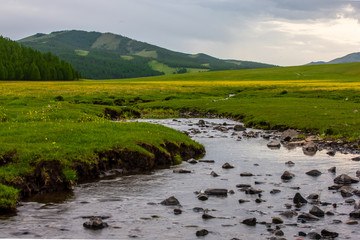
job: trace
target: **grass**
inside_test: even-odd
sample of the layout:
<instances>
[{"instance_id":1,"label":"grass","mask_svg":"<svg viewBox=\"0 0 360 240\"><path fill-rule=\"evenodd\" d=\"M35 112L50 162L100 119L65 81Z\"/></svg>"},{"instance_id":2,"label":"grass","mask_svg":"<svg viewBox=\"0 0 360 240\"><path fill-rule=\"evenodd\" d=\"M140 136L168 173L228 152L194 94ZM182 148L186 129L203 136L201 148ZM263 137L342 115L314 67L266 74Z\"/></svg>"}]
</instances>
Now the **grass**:
<instances>
[{"instance_id":1,"label":"grass","mask_svg":"<svg viewBox=\"0 0 360 240\"><path fill-rule=\"evenodd\" d=\"M119 113L118 117L123 119L135 117L141 112L143 117L176 117L180 111L196 111L221 115L241 119L246 125L268 129L285 128L290 127L314 133L322 134L326 137L337 137L352 141L360 139L360 63L293 67L266 69L225 71L183 74L123 80L88 80L65 82L0 82L0 155L13 154L14 163L0 167L1 207L12 206L16 203L17 190L11 187L11 183L18 181L31 174L38 161L61 160L63 177L69 181L76 181L77 176L72 167L74 162L79 161L89 163L94 160L93 155L95 150L105 150L115 146L151 154L141 147L136 143L148 143L158 147L164 142L183 143L200 147L185 135L165 127L143 123L113 123L105 113L107 108ZM235 97L225 100L231 92ZM180 162L179 155L173 161Z\"/></svg>"}]
</instances>

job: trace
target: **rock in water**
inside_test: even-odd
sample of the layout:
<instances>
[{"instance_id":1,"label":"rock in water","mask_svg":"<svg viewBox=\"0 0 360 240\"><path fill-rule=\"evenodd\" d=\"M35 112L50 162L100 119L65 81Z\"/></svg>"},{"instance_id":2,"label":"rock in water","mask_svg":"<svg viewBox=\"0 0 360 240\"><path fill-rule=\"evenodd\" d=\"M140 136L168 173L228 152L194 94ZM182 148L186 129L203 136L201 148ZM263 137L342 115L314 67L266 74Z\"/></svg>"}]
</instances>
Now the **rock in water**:
<instances>
[{"instance_id":1,"label":"rock in water","mask_svg":"<svg viewBox=\"0 0 360 240\"><path fill-rule=\"evenodd\" d=\"M357 209L353 211L349 214L351 218L355 218L360 219L360 209Z\"/></svg>"},{"instance_id":2,"label":"rock in water","mask_svg":"<svg viewBox=\"0 0 360 240\"><path fill-rule=\"evenodd\" d=\"M247 129L242 125L238 125L240 124L234 126L234 131L244 131Z\"/></svg>"},{"instance_id":3,"label":"rock in water","mask_svg":"<svg viewBox=\"0 0 360 240\"><path fill-rule=\"evenodd\" d=\"M90 229L96 230L101 229L108 227L108 225L105 221L104 223L101 218L97 217L94 217L92 218L88 221L84 223L83 222L83 227Z\"/></svg>"},{"instance_id":4,"label":"rock in water","mask_svg":"<svg viewBox=\"0 0 360 240\"><path fill-rule=\"evenodd\" d=\"M184 169L180 168L176 169L175 170L174 168L173 173L191 173L191 170Z\"/></svg>"},{"instance_id":5,"label":"rock in water","mask_svg":"<svg viewBox=\"0 0 360 240\"><path fill-rule=\"evenodd\" d=\"M290 171L286 171L282 174L281 179L286 180L291 180L295 175L289 172Z\"/></svg>"},{"instance_id":6,"label":"rock in water","mask_svg":"<svg viewBox=\"0 0 360 240\"><path fill-rule=\"evenodd\" d=\"M247 172L240 173L240 176L243 177L249 177L254 176L252 173L248 172Z\"/></svg>"},{"instance_id":7,"label":"rock in water","mask_svg":"<svg viewBox=\"0 0 360 240\"><path fill-rule=\"evenodd\" d=\"M285 131L281 134L280 139L282 141L288 142L292 140L292 139L297 137L298 136L298 132L297 131L292 129L289 129Z\"/></svg>"},{"instance_id":8,"label":"rock in water","mask_svg":"<svg viewBox=\"0 0 360 240\"><path fill-rule=\"evenodd\" d=\"M215 217L209 214L205 213L203 213L202 218L204 219L208 219L215 218Z\"/></svg>"},{"instance_id":9,"label":"rock in water","mask_svg":"<svg viewBox=\"0 0 360 240\"><path fill-rule=\"evenodd\" d=\"M321 232L322 237L327 239L329 238L333 239L331 238L335 238L339 236L339 235L338 233L329 231L325 229L324 228Z\"/></svg>"},{"instance_id":10,"label":"rock in water","mask_svg":"<svg viewBox=\"0 0 360 240\"><path fill-rule=\"evenodd\" d=\"M244 224L250 226L255 226L257 222L257 219L255 218L248 218L250 219L246 219L241 222Z\"/></svg>"},{"instance_id":11,"label":"rock in water","mask_svg":"<svg viewBox=\"0 0 360 240\"><path fill-rule=\"evenodd\" d=\"M220 196L227 196L228 190L226 189L206 189L205 192L205 194L209 195Z\"/></svg>"},{"instance_id":12,"label":"rock in water","mask_svg":"<svg viewBox=\"0 0 360 240\"><path fill-rule=\"evenodd\" d=\"M173 196L170 197L160 203L163 205L170 206L181 206L179 201Z\"/></svg>"},{"instance_id":13,"label":"rock in water","mask_svg":"<svg viewBox=\"0 0 360 240\"><path fill-rule=\"evenodd\" d=\"M230 169L235 167L230 164L226 162L226 163L222 165L222 168L226 169Z\"/></svg>"},{"instance_id":14,"label":"rock in water","mask_svg":"<svg viewBox=\"0 0 360 240\"><path fill-rule=\"evenodd\" d=\"M306 204L308 201L302 197L300 193L296 193L293 199L293 203L296 204Z\"/></svg>"},{"instance_id":15,"label":"rock in water","mask_svg":"<svg viewBox=\"0 0 360 240\"><path fill-rule=\"evenodd\" d=\"M275 224L283 224L283 220L279 217L273 217L272 219L272 223Z\"/></svg>"},{"instance_id":16,"label":"rock in water","mask_svg":"<svg viewBox=\"0 0 360 240\"><path fill-rule=\"evenodd\" d=\"M280 148L281 147L281 143L278 141L272 141L268 143L267 146L267 147L272 148L276 149L274 148Z\"/></svg>"},{"instance_id":17,"label":"rock in water","mask_svg":"<svg viewBox=\"0 0 360 240\"><path fill-rule=\"evenodd\" d=\"M303 213L298 216L298 220L311 221L318 221L319 219L319 218L309 213Z\"/></svg>"},{"instance_id":18,"label":"rock in water","mask_svg":"<svg viewBox=\"0 0 360 240\"><path fill-rule=\"evenodd\" d=\"M334 179L334 183L339 184L347 184L358 183L359 181L360 180L351 177L345 174L342 174L338 176Z\"/></svg>"},{"instance_id":19,"label":"rock in water","mask_svg":"<svg viewBox=\"0 0 360 240\"><path fill-rule=\"evenodd\" d=\"M302 148L303 152L305 155L309 155L310 156L315 155L315 153L316 153L318 149L315 143L311 141L309 142L305 145Z\"/></svg>"},{"instance_id":20,"label":"rock in water","mask_svg":"<svg viewBox=\"0 0 360 240\"><path fill-rule=\"evenodd\" d=\"M320 176L322 173L319 171L315 169L316 170L313 170L306 172L307 175L315 177Z\"/></svg>"},{"instance_id":21,"label":"rock in water","mask_svg":"<svg viewBox=\"0 0 360 240\"><path fill-rule=\"evenodd\" d=\"M199 236L204 236L208 235L209 232L207 231L209 230L203 229L201 230L200 230L196 232L196 236L201 237Z\"/></svg>"},{"instance_id":22,"label":"rock in water","mask_svg":"<svg viewBox=\"0 0 360 240\"><path fill-rule=\"evenodd\" d=\"M218 177L219 175L215 172L213 171L209 174L214 177Z\"/></svg>"},{"instance_id":23,"label":"rock in water","mask_svg":"<svg viewBox=\"0 0 360 240\"><path fill-rule=\"evenodd\" d=\"M208 200L208 196L206 194L202 193L200 194L199 194L197 198L202 201L204 201Z\"/></svg>"},{"instance_id":24,"label":"rock in water","mask_svg":"<svg viewBox=\"0 0 360 240\"><path fill-rule=\"evenodd\" d=\"M325 213L325 212L318 207L317 206L313 206L310 210L309 213L315 216L320 217L324 217Z\"/></svg>"},{"instance_id":25,"label":"rock in water","mask_svg":"<svg viewBox=\"0 0 360 240\"><path fill-rule=\"evenodd\" d=\"M323 237L321 235L315 232L309 232L311 233L307 233L309 234L307 235L309 239L320 239Z\"/></svg>"}]
</instances>

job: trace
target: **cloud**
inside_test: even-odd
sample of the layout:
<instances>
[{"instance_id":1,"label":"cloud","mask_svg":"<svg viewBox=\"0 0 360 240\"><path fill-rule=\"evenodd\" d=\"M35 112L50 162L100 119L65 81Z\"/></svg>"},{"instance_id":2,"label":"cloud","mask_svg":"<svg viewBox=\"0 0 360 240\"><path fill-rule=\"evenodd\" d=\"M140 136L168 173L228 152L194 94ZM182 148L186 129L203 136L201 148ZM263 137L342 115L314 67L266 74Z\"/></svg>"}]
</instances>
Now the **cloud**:
<instances>
[{"instance_id":1,"label":"cloud","mask_svg":"<svg viewBox=\"0 0 360 240\"><path fill-rule=\"evenodd\" d=\"M40 32L48 33L56 30L74 29L115 33L177 51L192 53L202 52L221 58L259 61L283 65L291 65L302 64L315 60L328 60L359 50L359 37L360 1L332 0L304 0L300 1L288 0L183 0L102 0L65 0L59 1L37 0L2 0L0 11L0 28L3 35L16 40Z\"/></svg>"}]
</instances>

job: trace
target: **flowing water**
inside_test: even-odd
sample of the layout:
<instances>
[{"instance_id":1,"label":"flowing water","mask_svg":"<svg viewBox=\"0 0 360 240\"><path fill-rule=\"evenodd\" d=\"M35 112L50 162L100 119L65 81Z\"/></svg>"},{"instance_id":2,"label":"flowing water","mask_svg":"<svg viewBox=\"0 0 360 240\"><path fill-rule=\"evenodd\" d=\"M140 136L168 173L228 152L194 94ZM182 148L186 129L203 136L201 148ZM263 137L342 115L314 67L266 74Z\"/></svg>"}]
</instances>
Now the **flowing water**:
<instances>
[{"instance_id":1,"label":"flowing water","mask_svg":"<svg viewBox=\"0 0 360 240\"><path fill-rule=\"evenodd\" d=\"M340 234L338 239L358 239L360 232L358 225L348 225L349 214L355 206L345 203L345 199L339 193L328 190L328 186L333 185L334 174L326 170L335 165L339 174L344 173L354 176L360 162L351 161L352 155L337 154L332 157L322 151L313 156L304 155L301 148L289 150L283 147L277 150L271 150L266 146L269 141L262 138L238 139L241 132L213 130L213 126L227 122L226 128L238 123L229 120L219 119L205 119L207 127L200 127L196 124L200 119L179 119L177 120L146 120L150 122L162 124L183 131L201 130L196 134L190 134L192 138L204 145L206 149L206 156L202 159L215 160L215 163L204 163L190 164L185 162L170 169L164 169L145 174L116 177L76 186L73 191L42 196L22 203L15 214L8 216L0 216L0 238L51 238L142 239L196 239L196 230L206 229L210 232L204 239L266 239L275 235L266 228L274 229L276 225L268 226L264 225L248 226L241 223L244 219L255 217L257 221L271 223L273 217L278 217L280 212L286 210L284 204L291 203L295 194L299 192L305 197L312 193L319 194L322 202L337 203L338 207L329 206L319 206L325 211L333 211L335 216L326 216L319 221L308 223L297 222L297 217L289 218L281 217L285 222L280 226L286 239L295 239L299 231L308 232L315 231L319 233L323 228ZM236 192L225 197L211 197L206 201L200 201L194 192L204 190L208 188L225 188ZM100 230L91 230L83 228L83 223L88 220L87 216L103 216L110 227ZM256 203L257 196L248 195L236 188L236 184L249 184L264 191L261 197L266 202ZM173 210L178 207L165 206L158 203L171 196L175 196L181 203L182 214L176 216ZM296 175L290 182L284 182L279 178L286 169ZM202 212L194 212L194 207L208 209L208 214L217 217L212 219L202 219ZM321 170L322 176L312 178L304 173L313 169ZM173 168L185 168L191 170L190 174L173 173ZM224 170L221 166L227 161L236 168ZM301 208L299 212L308 212L312 205L308 204ZM240 177L241 172L250 172L255 175L251 177ZM239 205L238 199L246 199L251 201ZM280 189L280 193L270 194L271 189ZM284 163L291 160L296 164L291 167ZM220 177L213 177L209 174L214 170ZM358 183L352 186L358 188ZM352 197L358 202L358 197Z\"/></svg>"}]
</instances>

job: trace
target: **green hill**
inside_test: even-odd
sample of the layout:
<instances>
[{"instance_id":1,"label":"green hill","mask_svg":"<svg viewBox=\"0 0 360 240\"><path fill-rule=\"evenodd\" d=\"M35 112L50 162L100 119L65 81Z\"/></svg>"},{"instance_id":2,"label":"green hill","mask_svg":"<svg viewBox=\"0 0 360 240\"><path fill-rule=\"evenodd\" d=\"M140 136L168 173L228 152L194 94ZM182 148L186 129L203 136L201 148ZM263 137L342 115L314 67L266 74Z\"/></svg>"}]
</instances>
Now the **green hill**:
<instances>
[{"instance_id":1,"label":"green hill","mask_svg":"<svg viewBox=\"0 0 360 240\"><path fill-rule=\"evenodd\" d=\"M226 60L222 60L203 54L198 54L194 55L171 51L163 48L135 40L122 36L109 33L90 32L71 30L73 31L61 31L48 34L37 34L18 41L22 44L28 46L43 52L51 52L74 65L75 68L81 72L84 78L95 79L129 78L179 73L242 69L275 67L272 65L248 61Z\"/></svg>"},{"instance_id":2,"label":"green hill","mask_svg":"<svg viewBox=\"0 0 360 240\"><path fill-rule=\"evenodd\" d=\"M18 43L6 38L0 37L0 80L71 80L78 79L80 75L68 62L60 61L58 57L53 55L50 53L46 53L42 54L41 52L34 50L28 47L20 46Z\"/></svg>"}]
</instances>

